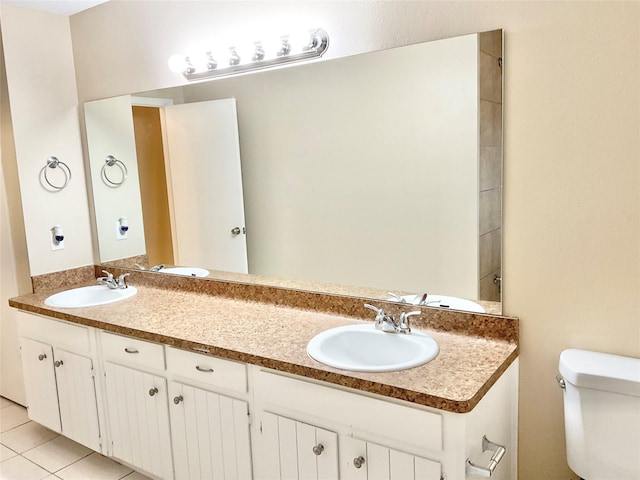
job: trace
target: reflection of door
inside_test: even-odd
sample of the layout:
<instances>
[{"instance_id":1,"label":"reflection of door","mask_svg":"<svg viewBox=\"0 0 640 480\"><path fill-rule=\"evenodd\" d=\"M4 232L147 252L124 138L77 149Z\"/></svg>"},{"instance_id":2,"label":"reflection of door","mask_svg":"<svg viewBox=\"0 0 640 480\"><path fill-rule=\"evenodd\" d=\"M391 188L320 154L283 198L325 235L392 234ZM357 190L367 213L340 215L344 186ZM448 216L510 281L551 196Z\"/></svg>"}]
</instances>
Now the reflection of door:
<instances>
[{"instance_id":1,"label":"reflection of door","mask_svg":"<svg viewBox=\"0 0 640 480\"><path fill-rule=\"evenodd\" d=\"M246 239L244 232L244 210L238 132L235 98L165 107L166 128L165 132L174 202L174 214L175 236L174 255L176 264L202 267L229 272L248 273Z\"/></svg>"}]
</instances>

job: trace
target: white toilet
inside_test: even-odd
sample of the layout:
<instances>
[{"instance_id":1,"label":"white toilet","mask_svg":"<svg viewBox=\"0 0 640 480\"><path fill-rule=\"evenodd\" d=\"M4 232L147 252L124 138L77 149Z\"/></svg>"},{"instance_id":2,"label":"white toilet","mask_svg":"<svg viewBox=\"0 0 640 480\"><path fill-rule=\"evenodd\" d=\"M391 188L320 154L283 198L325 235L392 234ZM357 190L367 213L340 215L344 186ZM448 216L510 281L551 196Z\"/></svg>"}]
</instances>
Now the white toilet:
<instances>
[{"instance_id":1,"label":"white toilet","mask_svg":"<svg viewBox=\"0 0 640 480\"><path fill-rule=\"evenodd\" d=\"M564 409L567 457L570 468L584 480L640 480L640 359L574 349L562 351L559 362L560 383L564 389Z\"/></svg>"}]
</instances>

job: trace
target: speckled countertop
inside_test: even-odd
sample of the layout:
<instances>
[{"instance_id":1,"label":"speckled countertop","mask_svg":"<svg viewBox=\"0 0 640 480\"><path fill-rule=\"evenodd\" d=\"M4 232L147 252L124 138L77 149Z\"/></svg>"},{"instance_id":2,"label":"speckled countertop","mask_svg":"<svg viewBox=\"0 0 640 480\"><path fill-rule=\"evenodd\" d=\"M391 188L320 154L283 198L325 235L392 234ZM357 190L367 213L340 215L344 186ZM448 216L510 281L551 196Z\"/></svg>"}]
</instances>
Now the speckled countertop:
<instances>
[{"instance_id":1,"label":"speckled countertop","mask_svg":"<svg viewBox=\"0 0 640 480\"><path fill-rule=\"evenodd\" d=\"M199 352L205 349L212 355L248 363L458 413L469 412L518 355L517 319L455 312L443 312L439 309L424 308L421 316L412 322L412 326L429 334L437 341L440 349L438 356L425 365L403 371L383 373L350 372L329 367L310 358L306 352L307 343L315 334L333 327L370 321L371 313L363 308L355 315L348 310L350 305L362 305L362 300L348 298L306 297L311 307L314 299L320 302L338 302L346 314L335 313L336 308L303 308L286 305L288 301L264 302L237 298L237 290L252 287L209 281L188 283L201 287L181 289L182 281L170 279L168 275L132 275L130 283L138 289L137 295L121 302L88 308L56 308L45 306L44 299L51 294L71 287L51 289L10 299L10 305L19 309L104 330ZM280 291L272 288L270 294L294 295L298 292ZM230 289L228 296L210 290ZM85 281L72 287L92 284Z\"/></svg>"}]
</instances>

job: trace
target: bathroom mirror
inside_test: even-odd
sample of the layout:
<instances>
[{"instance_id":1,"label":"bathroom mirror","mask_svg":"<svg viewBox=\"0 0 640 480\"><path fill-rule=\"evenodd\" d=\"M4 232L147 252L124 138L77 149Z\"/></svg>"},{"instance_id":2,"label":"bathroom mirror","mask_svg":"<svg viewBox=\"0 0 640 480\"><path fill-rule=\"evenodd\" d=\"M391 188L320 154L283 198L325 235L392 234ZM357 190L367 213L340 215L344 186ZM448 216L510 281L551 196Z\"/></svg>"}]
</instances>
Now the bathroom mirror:
<instances>
[{"instance_id":1,"label":"bathroom mirror","mask_svg":"<svg viewBox=\"0 0 640 480\"><path fill-rule=\"evenodd\" d=\"M493 31L256 73L85 103L85 116L101 262L130 267L136 262L206 268L214 278L281 285L289 287L388 299L386 292L442 294L479 301L491 313L500 313L502 161L502 31ZM174 142L166 132L170 108L188 104L193 107L227 99L235 106L244 219L223 225L228 236L246 241L248 273L185 259L196 249L208 250L198 231L215 222L208 193L226 188L216 184L207 149L168 156ZM158 168L139 165L141 136L155 136L162 160ZM126 164L126 179L121 186L104 182L104 169L115 184L124 179L124 172L104 163L109 154ZM167 221L151 221L145 203L165 208ZM133 120L133 106L154 117ZM175 215L189 216L190 226L179 228ZM106 120L110 111L125 112L125 118ZM119 230L122 217L129 223L125 239ZM195 129L194 125L177 127L185 137ZM178 186L176 178L190 171L186 185ZM154 122L161 133L141 132ZM190 121L200 115L188 113Z\"/></svg>"}]
</instances>

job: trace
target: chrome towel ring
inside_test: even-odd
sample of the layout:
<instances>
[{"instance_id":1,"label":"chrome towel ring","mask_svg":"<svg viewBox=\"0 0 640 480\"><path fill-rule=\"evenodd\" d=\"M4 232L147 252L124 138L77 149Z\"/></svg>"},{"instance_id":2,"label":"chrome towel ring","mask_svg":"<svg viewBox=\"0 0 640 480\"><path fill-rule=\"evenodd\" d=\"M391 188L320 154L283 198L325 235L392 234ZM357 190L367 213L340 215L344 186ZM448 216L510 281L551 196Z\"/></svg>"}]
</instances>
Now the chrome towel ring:
<instances>
[{"instance_id":1,"label":"chrome towel ring","mask_svg":"<svg viewBox=\"0 0 640 480\"><path fill-rule=\"evenodd\" d=\"M128 171L126 166L123 162L112 155L108 155L105 159L105 163L101 170L101 174L102 178L106 185L113 188L121 186L126 180L128 175ZM121 173L121 177L119 181L114 180L107 175L107 167L111 167L115 166L119 167Z\"/></svg>"},{"instance_id":2,"label":"chrome towel ring","mask_svg":"<svg viewBox=\"0 0 640 480\"><path fill-rule=\"evenodd\" d=\"M50 187L57 191L64 189L68 184L71 179L71 173L70 169L67 164L61 161L55 156L49 156L46 161L46 165L40 170L40 175ZM60 169L63 173L64 177L62 184L53 183L46 173L48 172L47 168L56 169L54 168L60 167Z\"/></svg>"}]
</instances>

